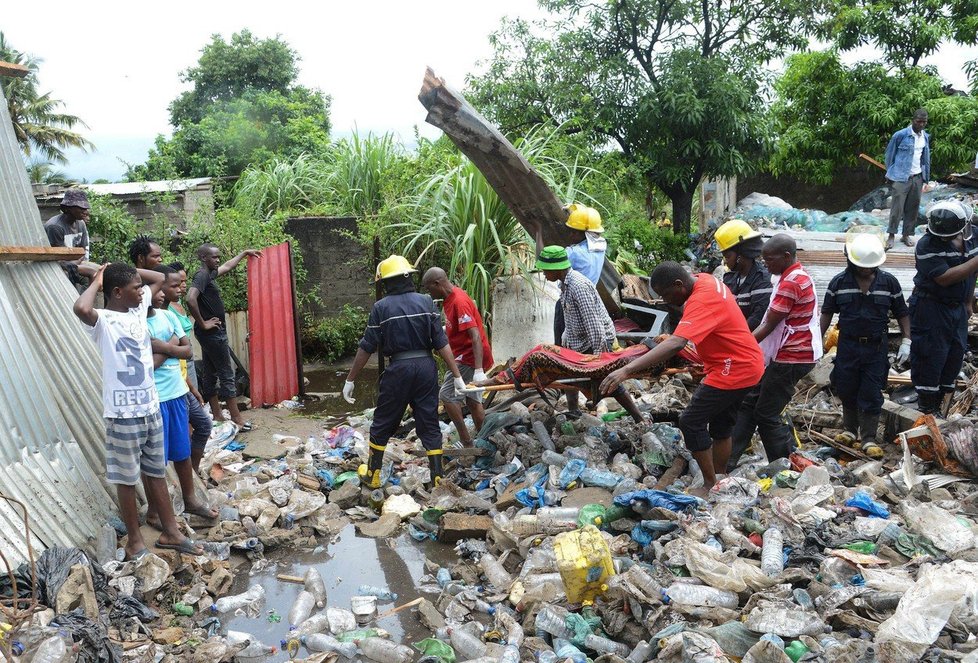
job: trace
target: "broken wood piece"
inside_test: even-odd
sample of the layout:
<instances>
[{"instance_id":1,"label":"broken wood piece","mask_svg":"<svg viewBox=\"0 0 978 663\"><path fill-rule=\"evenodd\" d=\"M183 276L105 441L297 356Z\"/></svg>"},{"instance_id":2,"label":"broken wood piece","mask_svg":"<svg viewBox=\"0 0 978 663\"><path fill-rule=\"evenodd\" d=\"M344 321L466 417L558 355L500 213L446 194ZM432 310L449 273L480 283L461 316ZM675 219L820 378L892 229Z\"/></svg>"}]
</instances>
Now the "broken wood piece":
<instances>
[{"instance_id":1,"label":"broken wood piece","mask_svg":"<svg viewBox=\"0 0 978 663\"><path fill-rule=\"evenodd\" d=\"M20 64L4 61L0 61L0 76L23 78L27 76L30 72L29 68Z\"/></svg>"},{"instance_id":2,"label":"broken wood piece","mask_svg":"<svg viewBox=\"0 0 978 663\"><path fill-rule=\"evenodd\" d=\"M377 616L374 621L382 619L395 614L405 609L418 605L425 600L422 596L407 603L389 610L386 612Z\"/></svg>"},{"instance_id":3,"label":"broken wood piece","mask_svg":"<svg viewBox=\"0 0 978 663\"><path fill-rule=\"evenodd\" d=\"M834 439L818 431L810 430L808 433L809 438L837 449L849 455L862 460L873 461L874 459L858 450L835 441Z\"/></svg>"},{"instance_id":4,"label":"broken wood piece","mask_svg":"<svg viewBox=\"0 0 978 663\"><path fill-rule=\"evenodd\" d=\"M476 447L464 447L460 448L443 448L443 456L450 458L467 457L479 457L489 455L488 450ZM427 452L423 449L416 449L411 451L412 455L417 456L425 456Z\"/></svg>"},{"instance_id":5,"label":"broken wood piece","mask_svg":"<svg viewBox=\"0 0 978 663\"><path fill-rule=\"evenodd\" d=\"M680 477L685 472L687 464L686 460L682 456L677 456L674 460L672 464L660 478L653 489L657 490L664 490Z\"/></svg>"},{"instance_id":6,"label":"broken wood piece","mask_svg":"<svg viewBox=\"0 0 978 663\"><path fill-rule=\"evenodd\" d=\"M85 252L85 248L67 247L17 246L0 246L0 262L32 262L55 261L72 261L82 258Z\"/></svg>"},{"instance_id":7,"label":"broken wood piece","mask_svg":"<svg viewBox=\"0 0 978 663\"><path fill-rule=\"evenodd\" d=\"M285 582L297 584L304 584L305 581L303 577L291 575L283 574L277 574L276 579L280 581Z\"/></svg>"},{"instance_id":8,"label":"broken wood piece","mask_svg":"<svg viewBox=\"0 0 978 663\"><path fill-rule=\"evenodd\" d=\"M321 488L320 482L316 479L300 474L297 478L297 482L304 487L318 492Z\"/></svg>"},{"instance_id":9,"label":"broken wood piece","mask_svg":"<svg viewBox=\"0 0 978 663\"><path fill-rule=\"evenodd\" d=\"M911 377L904 375L889 375L887 378L887 386L895 386L912 385ZM954 384L958 388L964 388L968 387L968 381L957 379Z\"/></svg>"}]
</instances>

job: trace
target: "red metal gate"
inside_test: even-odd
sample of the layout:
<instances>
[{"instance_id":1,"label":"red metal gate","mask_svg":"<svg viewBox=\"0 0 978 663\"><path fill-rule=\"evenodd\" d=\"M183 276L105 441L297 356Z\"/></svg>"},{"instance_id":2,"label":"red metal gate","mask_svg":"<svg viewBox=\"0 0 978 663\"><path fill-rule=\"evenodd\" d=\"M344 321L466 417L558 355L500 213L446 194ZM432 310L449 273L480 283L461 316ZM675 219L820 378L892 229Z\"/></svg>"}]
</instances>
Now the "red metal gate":
<instances>
[{"instance_id":1,"label":"red metal gate","mask_svg":"<svg viewBox=\"0 0 978 663\"><path fill-rule=\"evenodd\" d=\"M251 396L253 405L274 404L300 394L301 377L301 349L299 344L294 280L290 243L284 243L263 249L261 258L253 257L248 258L248 318Z\"/></svg>"}]
</instances>

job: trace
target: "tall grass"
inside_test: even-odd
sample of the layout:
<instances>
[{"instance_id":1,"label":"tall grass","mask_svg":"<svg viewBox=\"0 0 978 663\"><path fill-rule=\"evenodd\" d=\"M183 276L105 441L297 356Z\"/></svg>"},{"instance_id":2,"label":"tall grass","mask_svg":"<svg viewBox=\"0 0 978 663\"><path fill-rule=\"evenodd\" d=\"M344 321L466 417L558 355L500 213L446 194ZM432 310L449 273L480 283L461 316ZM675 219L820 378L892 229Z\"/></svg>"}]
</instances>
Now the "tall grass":
<instances>
[{"instance_id":1,"label":"tall grass","mask_svg":"<svg viewBox=\"0 0 978 663\"><path fill-rule=\"evenodd\" d=\"M533 263L534 253L531 238L471 161L464 159L461 164L447 171L434 174L421 184L408 213L401 215L405 220L388 226L392 245L420 265L436 264L444 268L454 282L471 296L481 311L489 314L493 280L503 274L528 276ZM533 131L515 144L559 197L566 202L578 201L595 202L581 191L585 181L599 174L593 169L580 166L574 153L558 155L553 152L551 140L555 131Z\"/></svg>"},{"instance_id":2,"label":"tall grass","mask_svg":"<svg viewBox=\"0 0 978 663\"><path fill-rule=\"evenodd\" d=\"M337 207L344 212L362 219L375 218L385 206L384 185L385 179L403 154L403 149L390 132L379 136L369 133L363 138L355 131L351 137L340 140L333 149L330 167L332 175L329 184Z\"/></svg>"},{"instance_id":3,"label":"tall grass","mask_svg":"<svg viewBox=\"0 0 978 663\"><path fill-rule=\"evenodd\" d=\"M249 168L242 174L234 188L234 203L240 209L268 218L279 212L302 212L317 206L327 194L329 184L333 178L332 170L322 160L303 154L291 161L277 158L263 165Z\"/></svg>"}]
</instances>

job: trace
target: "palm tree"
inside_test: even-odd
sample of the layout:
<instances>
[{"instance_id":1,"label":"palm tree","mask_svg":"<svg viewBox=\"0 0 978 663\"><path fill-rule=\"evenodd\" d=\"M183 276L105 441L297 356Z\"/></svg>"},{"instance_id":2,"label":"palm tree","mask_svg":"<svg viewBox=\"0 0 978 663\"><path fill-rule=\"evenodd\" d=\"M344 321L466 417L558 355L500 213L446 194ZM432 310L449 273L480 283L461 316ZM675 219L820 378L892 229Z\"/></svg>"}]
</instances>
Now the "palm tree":
<instances>
[{"instance_id":1,"label":"palm tree","mask_svg":"<svg viewBox=\"0 0 978 663\"><path fill-rule=\"evenodd\" d=\"M94 144L73 130L76 126L87 128L86 124L76 116L59 111L64 102L52 98L50 92L42 94L37 91L37 76L40 60L14 49L7 43L4 34L0 31L0 60L23 65L31 71L24 78L0 77L0 87L6 99L15 134L26 157L30 157L36 153L47 161L64 164L68 162L63 150L74 146L83 150L94 149Z\"/></svg>"},{"instance_id":2,"label":"palm tree","mask_svg":"<svg viewBox=\"0 0 978 663\"><path fill-rule=\"evenodd\" d=\"M38 160L33 160L27 164L28 176L32 184L64 184L68 182L66 174L60 170L56 170L52 164Z\"/></svg>"}]
</instances>

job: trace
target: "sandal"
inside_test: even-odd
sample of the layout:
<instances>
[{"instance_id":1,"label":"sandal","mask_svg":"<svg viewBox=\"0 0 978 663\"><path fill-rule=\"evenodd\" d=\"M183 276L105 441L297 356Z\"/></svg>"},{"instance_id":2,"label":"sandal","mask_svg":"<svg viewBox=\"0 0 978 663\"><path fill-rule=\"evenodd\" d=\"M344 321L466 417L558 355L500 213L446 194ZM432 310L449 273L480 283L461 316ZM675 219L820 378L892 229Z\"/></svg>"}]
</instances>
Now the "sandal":
<instances>
[{"instance_id":1,"label":"sandal","mask_svg":"<svg viewBox=\"0 0 978 663\"><path fill-rule=\"evenodd\" d=\"M204 551L203 547L198 545L195 541L189 538L185 538L178 544L168 544L157 541L156 547L162 549L168 549L175 550L183 554L194 556L202 555Z\"/></svg>"},{"instance_id":2,"label":"sandal","mask_svg":"<svg viewBox=\"0 0 978 663\"><path fill-rule=\"evenodd\" d=\"M212 507L206 504L193 508L184 508L184 513L197 516L205 520L216 520L220 514Z\"/></svg>"},{"instance_id":3,"label":"sandal","mask_svg":"<svg viewBox=\"0 0 978 663\"><path fill-rule=\"evenodd\" d=\"M246 421L238 427L238 432L244 433L253 430L253 426L250 421Z\"/></svg>"}]
</instances>

